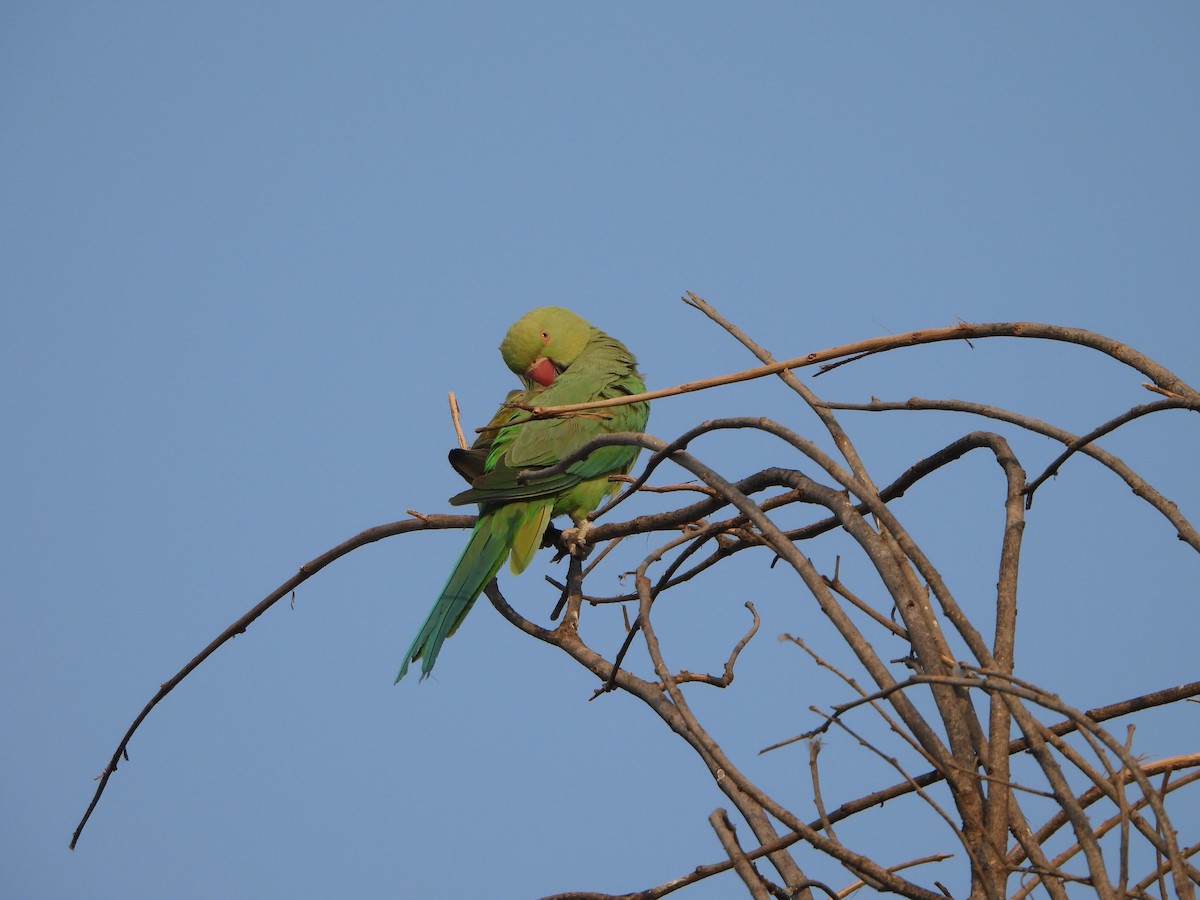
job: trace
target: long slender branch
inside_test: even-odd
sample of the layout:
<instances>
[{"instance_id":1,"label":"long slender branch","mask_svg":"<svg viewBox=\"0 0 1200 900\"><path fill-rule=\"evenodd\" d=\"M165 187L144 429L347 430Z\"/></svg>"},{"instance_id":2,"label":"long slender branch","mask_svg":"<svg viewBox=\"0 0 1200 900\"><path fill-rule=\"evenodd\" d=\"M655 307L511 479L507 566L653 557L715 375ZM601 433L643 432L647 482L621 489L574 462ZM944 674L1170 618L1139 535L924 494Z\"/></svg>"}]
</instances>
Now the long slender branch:
<instances>
[{"instance_id":1,"label":"long slender branch","mask_svg":"<svg viewBox=\"0 0 1200 900\"><path fill-rule=\"evenodd\" d=\"M74 850L82 832L123 756L127 759L127 748L132 737L152 710L194 670L227 642L245 631L257 619L277 602L326 566L356 549L391 536L417 531L453 528L469 528L476 521L474 516L452 515L425 515L367 529L302 565L297 573L282 584L222 632L171 678L164 682L130 725L102 773L92 799L74 832L69 847Z\"/></svg>"},{"instance_id":2,"label":"long slender branch","mask_svg":"<svg viewBox=\"0 0 1200 900\"><path fill-rule=\"evenodd\" d=\"M813 366L833 360L940 342L1001 337L1042 339L1077 344L1103 353L1143 374L1158 387L1178 397L1186 404L1200 406L1200 393L1169 370L1138 351L1103 335L1082 329L1032 322L961 324L945 328L923 330L862 340L758 367L637 394L590 402L545 407L521 403L513 405L531 412L531 418L542 418L654 400L775 375L785 371Z\"/></svg>"}]
</instances>

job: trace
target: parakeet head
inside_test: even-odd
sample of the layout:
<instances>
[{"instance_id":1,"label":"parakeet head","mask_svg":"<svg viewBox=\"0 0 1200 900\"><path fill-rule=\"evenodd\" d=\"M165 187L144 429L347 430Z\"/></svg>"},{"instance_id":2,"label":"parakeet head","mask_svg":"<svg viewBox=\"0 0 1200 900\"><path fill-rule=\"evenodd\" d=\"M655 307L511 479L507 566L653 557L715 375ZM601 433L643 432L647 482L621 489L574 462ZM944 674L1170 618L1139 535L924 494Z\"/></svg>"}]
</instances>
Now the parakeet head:
<instances>
[{"instance_id":1,"label":"parakeet head","mask_svg":"<svg viewBox=\"0 0 1200 900\"><path fill-rule=\"evenodd\" d=\"M559 307L541 307L526 314L510 327L500 345L500 350L506 365L530 387L536 385L546 387L580 355L590 339L591 327L587 321L569 310Z\"/></svg>"}]
</instances>

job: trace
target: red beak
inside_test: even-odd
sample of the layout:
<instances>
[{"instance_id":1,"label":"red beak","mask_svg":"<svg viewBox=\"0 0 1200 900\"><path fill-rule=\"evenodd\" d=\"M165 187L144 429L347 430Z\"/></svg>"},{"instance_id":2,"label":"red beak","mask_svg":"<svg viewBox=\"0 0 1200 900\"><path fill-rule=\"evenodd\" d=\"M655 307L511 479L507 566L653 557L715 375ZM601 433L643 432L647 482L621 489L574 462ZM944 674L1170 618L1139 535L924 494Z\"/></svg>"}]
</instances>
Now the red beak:
<instances>
[{"instance_id":1,"label":"red beak","mask_svg":"<svg viewBox=\"0 0 1200 900\"><path fill-rule=\"evenodd\" d=\"M550 386L554 381L558 373L552 361L545 357L538 357L526 370L526 375L535 382L544 387Z\"/></svg>"}]
</instances>

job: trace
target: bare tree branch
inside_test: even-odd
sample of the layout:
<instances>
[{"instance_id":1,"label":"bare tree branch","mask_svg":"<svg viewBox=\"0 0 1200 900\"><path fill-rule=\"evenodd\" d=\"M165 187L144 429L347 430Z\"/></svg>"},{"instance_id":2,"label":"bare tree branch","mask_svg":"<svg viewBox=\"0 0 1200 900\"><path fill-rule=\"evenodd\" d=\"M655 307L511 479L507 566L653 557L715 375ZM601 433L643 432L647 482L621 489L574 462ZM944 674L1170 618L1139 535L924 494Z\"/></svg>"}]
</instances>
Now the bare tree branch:
<instances>
[{"instance_id":1,"label":"bare tree branch","mask_svg":"<svg viewBox=\"0 0 1200 900\"><path fill-rule=\"evenodd\" d=\"M606 546L587 563L572 555L556 608L543 625L512 609L494 578L483 593L518 631L557 648L596 677L595 699L618 691L643 703L688 748L729 803L708 816L726 857L658 885L622 895L581 892L557 894L546 900L655 900L720 873L735 871L748 897L843 897L863 886L921 900L938 900L951 892L919 865L952 859L972 898L1024 897L1041 887L1052 900L1067 900L1069 885L1084 885L1099 898L1149 897L1151 889L1193 900L1200 873L1190 860L1200 849L1193 835L1181 841L1171 818L1180 791L1200 783L1200 755L1188 752L1149 762L1130 732L1120 741L1102 723L1200 696L1198 681L1086 711L1020 676L1017 623L1022 553L1033 494L1078 454L1097 460L1168 520L1180 538L1200 552L1200 534L1171 500L1095 441L1147 415L1171 409L1200 410L1200 393L1154 360L1112 339L1080 329L1024 322L956 326L857 341L781 361L708 303L690 292L684 300L748 349L763 366L631 397L562 407L523 406L531 418L604 414L605 407L778 376L831 437L837 453L828 454L787 417L740 416L703 422L668 441L644 434L606 434L538 475L561 471L605 446L637 446L650 452L644 468L594 518L590 541ZM693 701L710 688L727 689L761 645L752 642L767 614L740 596L753 621L729 635L725 660L684 661L662 614L702 589L700 575L750 550L791 581L785 596L801 622L823 616L821 652L804 637L784 635L851 690L851 699L819 706L808 684L780 686L763 709L812 709L824 719L815 729L765 746L764 753L809 738L808 766L816 820L807 823L795 813L803 799L764 788L718 741ZM1024 414L959 399L833 404L821 399L793 370L819 365L824 373L868 356L950 340L975 341L989 336L1063 342L1090 348L1136 370L1163 399L1131 408L1080 436ZM893 500L921 493L928 477L976 450L990 453L1003 479L979 513L997 522L998 540L983 559L997 575L994 595L958 598L932 554L905 525ZM913 463L881 489L838 417L838 412L896 410L979 416L1058 441L1063 449L1031 482L1005 434L971 430ZM365 544L410 532L472 526L474 517L412 514L412 518L366 530L314 559L215 638L155 693L122 737L71 840L73 848L138 728L157 704L206 659L316 572ZM909 863L886 865L882 848L848 844L859 829L834 828L854 816L884 814L897 798L917 794L933 851ZM836 727L901 774L902 781L828 807L829 771L843 760L818 759L823 733ZM749 475L733 482L704 461L705 443L720 433L735 438L747 433L770 438ZM597 650L589 642L590 606L621 603L627 631L619 647ZM633 535L654 536L619 593L585 589L612 559L630 556ZM832 576L822 575L804 548L833 532L861 565L843 584L840 554ZM811 875L835 867L855 880L840 893ZM646 652L650 670L635 673L625 662L635 643ZM616 522L612 513L636 495L647 511ZM752 582L746 593L760 601L764 584ZM668 484L648 484L666 466ZM452 420L464 445L452 394ZM960 846L953 854L942 852L945 840ZM647 667L640 652L632 668Z\"/></svg>"}]
</instances>

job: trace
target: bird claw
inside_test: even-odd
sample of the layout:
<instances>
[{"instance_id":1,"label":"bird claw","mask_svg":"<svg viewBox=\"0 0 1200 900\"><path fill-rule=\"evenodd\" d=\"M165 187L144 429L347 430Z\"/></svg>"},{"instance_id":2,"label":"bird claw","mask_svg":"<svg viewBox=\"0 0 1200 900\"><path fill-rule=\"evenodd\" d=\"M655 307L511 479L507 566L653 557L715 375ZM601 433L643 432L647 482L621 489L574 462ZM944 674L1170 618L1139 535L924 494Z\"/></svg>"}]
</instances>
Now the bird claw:
<instances>
[{"instance_id":1,"label":"bird claw","mask_svg":"<svg viewBox=\"0 0 1200 900\"><path fill-rule=\"evenodd\" d=\"M595 527L588 519L582 519L575 527L566 529L561 532L560 538L567 551L572 557L581 558L585 557L590 550L589 534Z\"/></svg>"}]
</instances>

